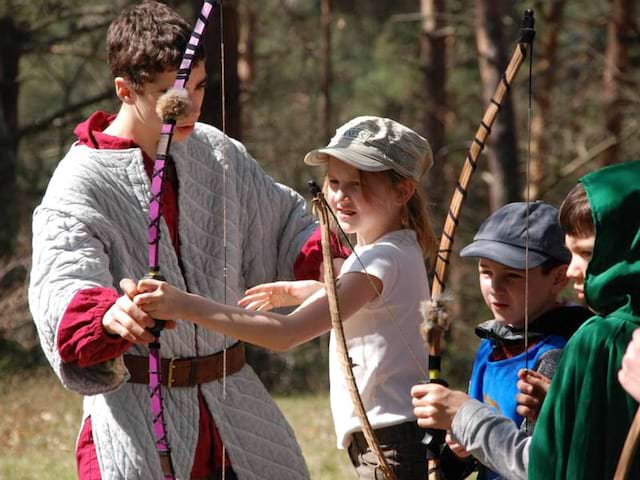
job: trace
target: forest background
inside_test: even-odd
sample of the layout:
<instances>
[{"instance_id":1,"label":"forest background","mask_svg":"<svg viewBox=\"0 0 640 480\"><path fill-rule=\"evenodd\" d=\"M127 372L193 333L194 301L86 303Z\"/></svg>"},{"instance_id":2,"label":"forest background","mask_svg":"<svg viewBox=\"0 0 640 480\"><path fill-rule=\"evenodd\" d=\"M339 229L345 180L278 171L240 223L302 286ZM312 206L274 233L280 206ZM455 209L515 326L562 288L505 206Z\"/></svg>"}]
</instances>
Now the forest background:
<instances>
[{"instance_id":1,"label":"forest background","mask_svg":"<svg viewBox=\"0 0 640 480\"><path fill-rule=\"evenodd\" d=\"M496 0L400 0L375 2L360 0L224 0L223 30L219 16L211 22L206 37L208 81L202 120L222 128L220 37L223 31L225 52L225 132L243 142L269 175L306 195L306 181L316 174L300 161L308 150L326 144L337 126L359 114L390 117L416 129L430 140L437 160L424 185L433 210L438 235L460 169L488 102L516 45L524 9L533 8L537 17L529 104L529 64L523 65L494 127L462 213L448 280L452 325L445 338L444 371L453 384L464 388L475 350L474 326L490 316L479 295L475 263L456 256L489 212L510 201L541 199L557 205L581 175L604 165L638 158L640 110L640 13L634 0L552 0L531 2ZM74 140L73 127L97 109L115 112L118 105L106 59L104 41L107 26L128 0L0 0L0 377L29 374L45 365L26 301L31 239L30 218L57 164ZM283 355L252 348L250 360L272 392L324 391L327 387L327 336ZM191 20L200 8L200 0L175 0L169 3Z\"/></svg>"}]
</instances>

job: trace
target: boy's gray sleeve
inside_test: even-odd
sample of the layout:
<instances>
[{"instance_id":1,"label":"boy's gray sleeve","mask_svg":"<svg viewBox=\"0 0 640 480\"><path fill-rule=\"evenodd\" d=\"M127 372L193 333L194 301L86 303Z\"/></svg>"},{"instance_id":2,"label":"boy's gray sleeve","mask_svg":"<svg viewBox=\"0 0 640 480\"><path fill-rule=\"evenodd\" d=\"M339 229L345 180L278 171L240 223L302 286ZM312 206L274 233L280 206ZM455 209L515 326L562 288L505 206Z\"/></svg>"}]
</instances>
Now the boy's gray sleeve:
<instances>
[{"instance_id":1,"label":"boy's gray sleeve","mask_svg":"<svg viewBox=\"0 0 640 480\"><path fill-rule=\"evenodd\" d=\"M510 419L497 414L487 406L476 400L471 399L465 403L454 417L451 430L453 438L481 463L506 479L515 480L526 480L529 456L529 446L531 437L520 431L515 423Z\"/></svg>"},{"instance_id":2,"label":"boy's gray sleeve","mask_svg":"<svg viewBox=\"0 0 640 480\"><path fill-rule=\"evenodd\" d=\"M57 350L57 333L60 321L70 301L77 291L84 288L112 285L113 279L108 269L109 262L102 244L92 236L85 225L75 218L55 210L40 206L34 211L33 228L33 257L28 296L31 313L37 328L42 348L49 362L65 387L84 395L91 395L115 390L127 380L128 374L121 357L87 368L80 368L74 363L63 363Z\"/></svg>"},{"instance_id":3,"label":"boy's gray sleeve","mask_svg":"<svg viewBox=\"0 0 640 480\"><path fill-rule=\"evenodd\" d=\"M284 280L293 278L293 265L304 243L318 225L309 213L304 198L293 190L276 182L266 174L240 143L234 141L237 161L238 185L241 200L240 204L245 210L243 230L243 262L244 278L248 286L276 280Z\"/></svg>"}]
</instances>

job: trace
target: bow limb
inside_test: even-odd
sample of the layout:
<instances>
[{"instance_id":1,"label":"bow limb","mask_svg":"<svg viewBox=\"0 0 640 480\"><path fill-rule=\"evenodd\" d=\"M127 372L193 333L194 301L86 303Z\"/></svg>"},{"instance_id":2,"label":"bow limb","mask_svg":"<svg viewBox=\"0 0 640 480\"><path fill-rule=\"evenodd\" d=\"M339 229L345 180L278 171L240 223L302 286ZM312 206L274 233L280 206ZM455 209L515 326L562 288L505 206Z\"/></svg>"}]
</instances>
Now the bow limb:
<instances>
[{"instance_id":1,"label":"bow limb","mask_svg":"<svg viewBox=\"0 0 640 480\"><path fill-rule=\"evenodd\" d=\"M636 458L635 456L640 438L640 407L637 411L625 441L622 452L619 458L618 464L614 476L614 480L626 480L633 462Z\"/></svg>"},{"instance_id":2,"label":"bow limb","mask_svg":"<svg viewBox=\"0 0 640 480\"><path fill-rule=\"evenodd\" d=\"M443 331L447 329L448 325L446 314L443 314L442 298L445 288L445 280L455 234L459 220L460 212L464 203L471 179L477 167L478 158L484 147L501 106L502 102L527 54L527 45L533 40L533 13L530 9L526 11L523 23L522 35L503 76L486 110L464 163L450 203L434 267L434 276L431 291L433 307L428 313L426 329L432 330L427 338L429 342L431 354L440 352L440 341ZM440 366L430 364L430 378L440 378Z\"/></svg>"},{"instance_id":3,"label":"bow limb","mask_svg":"<svg viewBox=\"0 0 640 480\"><path fill-rule=\"evenodd\" d=\"M524 15L520 39L485 112L464 163L449 206L434 266L434 276L431 291L431 300L428 307L422 329L422 334L429 347L429 381L441 381L441 342L443 334L448 328L449 322L443 295L445 288L445 281L454 239L461 211L473 174L477 167L478 159L486 143L504 98L527 55L527 47L531 46L535 32L533 10L527 10ZM439 455L431 449L430 453L434 458L429 458L429 478L434 480L442 478L439 466Z\"/></svg>"},{"instance_id":4,"label":"bow limb","mask_svg":"<svg viewBox=\"0 0 640 480\"><path fill-rule=\"evenodd\" d=\"M322 192L316 187L314 193L313 206L318 216L320 224L324 280L329 305L332 328L335 336L337 349L342 369L345 376L356 415L359 419L362 430L369 447L375 455L378 463L378 467L382 472L386 480L395 480L396 478L387 461L376 438L366 413L353 372L353 364L349 355L338 303L337 290L331 252L328 208Z\"/></svg>"},{"instance_id":5,"label":"bow limb","mask_svg":"<svg viewBox=\"0 0 640 480\"><path fill-rule=\"evenodd\" d=\"M170 157L170 146L176 122L189 108L188 94L185 94L185 87L189 78L194 58L207 25L209 16L213 9L214 0L204 0L202 8L186 48L172 89L158 100L157 110L163 122L154 163L154 169L151 181L151 197L149 207L149 252L148 256L149 270L147 277L164 280L160 272L159 255L160 227L163 186L168 162L172 161ZM160 347L160 334L165 322L157 319L155 325L150 331L154 336L153 342L149 344L149 390L151 406L153 430L156 441L156 449L159 455L164 480L172 480L176 478L164 416L162 392L162 379Z\"/></svg>"}]
</instances>

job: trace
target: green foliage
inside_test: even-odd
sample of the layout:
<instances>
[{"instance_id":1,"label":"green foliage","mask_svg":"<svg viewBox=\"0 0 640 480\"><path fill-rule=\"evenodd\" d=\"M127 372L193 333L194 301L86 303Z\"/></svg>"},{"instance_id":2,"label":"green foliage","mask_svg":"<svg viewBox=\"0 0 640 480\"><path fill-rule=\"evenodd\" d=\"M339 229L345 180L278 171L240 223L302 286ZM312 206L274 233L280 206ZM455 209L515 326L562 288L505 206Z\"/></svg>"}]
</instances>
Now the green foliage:
<instances>
[{"instance_id":1,"label":"green foliage","mask_svg":"<svg viewBox=\"0 0 640 480\"><path fill-rule=\"evenodd\" d=\"M347 82L339 82L336 94L339 105L341 94L345 100L351 98L351 102L345 101L342 115L345 121L359 114L386 116L414 125L422 105L408 100L418 95L422 84L420 66L418 62L418 29L407 27L406 23L389 19L382 25L369 25L370 30L375 33L370 51L363 51L359 62L347 46L356 39L337 35L336 44L336 63L355 66ZM339 90L339 85L351 87ZM355 15L350 21L358 21ZM341 31L349 32L347 27Z\"/></svg>"}]
</instances>

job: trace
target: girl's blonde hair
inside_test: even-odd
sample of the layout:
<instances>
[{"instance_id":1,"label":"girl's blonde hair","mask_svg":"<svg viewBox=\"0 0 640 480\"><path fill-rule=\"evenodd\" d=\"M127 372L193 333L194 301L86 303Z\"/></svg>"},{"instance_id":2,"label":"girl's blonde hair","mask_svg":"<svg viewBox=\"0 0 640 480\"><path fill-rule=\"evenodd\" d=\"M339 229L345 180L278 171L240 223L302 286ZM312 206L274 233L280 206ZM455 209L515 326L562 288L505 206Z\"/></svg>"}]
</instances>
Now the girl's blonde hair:
<instances>
[{"instance_id":1,"label":"girl's blonde hair","mask_svg":"<svg viewBox=\"0 0 640 480\"><path fill-rule=\"evenodd\" d=\"M388 175L393 186L403 181L408 181L416 183L416 189L414 194L405 205L402 214L401 220L403 227L414 230L416 233L417 241L422 251L425 258L432 264L435 257L437 242L434 230L430 211L428 207L426 194L414 180L403 176L392 170L389 170Z\"/></svg>"},{"instance_id":2,"label":"girl's blonde hair","mask_svg":"<svg viewBox=\"0 0 640 480\"><path fill-rule=\"evenodd\" d=\"M367 188L366 175L384 175L389 179L391 188L395 188L397 184L406 181L413 182L416 186L415 192L405 205L401 214L401 223L404 228L410 229L416 231L417 242L423 253L424 258L428 260L431 266L435 258L437 242L428 205L428 199L415 180L401 175L393 170L389 170L380 172L370 172L359 170L364 192L367 196ZM325 173L322 189L326 196L328 189L328 179Z\"/></svg>"}]
</instances>

